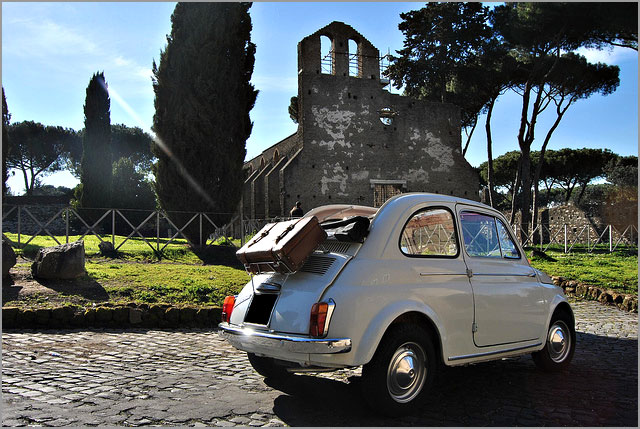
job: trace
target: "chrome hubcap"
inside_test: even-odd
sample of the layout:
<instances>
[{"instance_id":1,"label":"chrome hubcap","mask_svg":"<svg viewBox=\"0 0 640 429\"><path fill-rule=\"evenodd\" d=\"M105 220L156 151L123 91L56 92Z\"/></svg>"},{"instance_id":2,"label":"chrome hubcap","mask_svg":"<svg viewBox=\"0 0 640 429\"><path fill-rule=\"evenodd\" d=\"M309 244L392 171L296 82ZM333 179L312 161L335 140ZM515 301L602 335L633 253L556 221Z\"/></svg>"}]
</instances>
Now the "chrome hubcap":
<instances>
[{"instance_id":1,"label":"chrome hubcap","mask_svg":"<svg viewBox=\"0 0 640 429\"><path fill-rule=\"evenodd\" d=\"M426 354L420 345L416 343L408 342L399 347L391 358L387 373L387 386L390 394L395 401L402 403L408 402L415 398L421 391L426 379Z\"/></svg>"},{"instance_id":2,"label":"chrome hubcap","mask_svg":"<svg viewBox=\"0 0 640 429\"><path fill-rule=\"evenodd\" d=\"M552 361L559 363L563 362L567 357L570 351L572 345L570 332L568 326L563 321L558 320L550 327L547 342L547 347L549 355Z\"/></svg>"}]
</instances>

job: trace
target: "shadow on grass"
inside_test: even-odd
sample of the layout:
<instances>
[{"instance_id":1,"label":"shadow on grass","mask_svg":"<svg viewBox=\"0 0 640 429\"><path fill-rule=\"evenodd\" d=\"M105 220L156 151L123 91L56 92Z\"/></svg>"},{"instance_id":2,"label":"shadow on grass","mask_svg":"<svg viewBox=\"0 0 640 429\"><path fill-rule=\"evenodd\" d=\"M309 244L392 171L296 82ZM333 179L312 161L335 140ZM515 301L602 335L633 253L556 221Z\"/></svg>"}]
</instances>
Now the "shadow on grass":
<instances>
[{"instance_id":1,"label":"shadow on grass","mask_svg":"<svg viewBox=\"0 0 640 429\"><path fill-rule=\"evenodd\" d=\"M109 301L109 295L100 283L90 277L85 275L85 276L74 280L48 279L35 279L38 283L63 295L75 295L91 301Z\"/></svg>"},{"instance_id":2,"label":"shadow on grass","mask_svg":"<svg viewBox=\"0 0 640 429\"><path fill-rule=\"evenodd\" d=\"M244 268L243 264L237 259L236 254L237 248L232 246L225 246L212 245L200 248L192 248L192 250L196 255L206 265L221 265L240 269Z\"/></svg>"},{"instance_id":3,"label":"shadow on grass","mask_svg":"<svg viewBox=\"0 0 640 429\"><path fill-rule=\"evenodd\" d=\"M6 278L2 278L2 306L7 302L12 301L17 299L22 286L16 285L12 277L10 275Z\"/></svg>"}]
</instances>

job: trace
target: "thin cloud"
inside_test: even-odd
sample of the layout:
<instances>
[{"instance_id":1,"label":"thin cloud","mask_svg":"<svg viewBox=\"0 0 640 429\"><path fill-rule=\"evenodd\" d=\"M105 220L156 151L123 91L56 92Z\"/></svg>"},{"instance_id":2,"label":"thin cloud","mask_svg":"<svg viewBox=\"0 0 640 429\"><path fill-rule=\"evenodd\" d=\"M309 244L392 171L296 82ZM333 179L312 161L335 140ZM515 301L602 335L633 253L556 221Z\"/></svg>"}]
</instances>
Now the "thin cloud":
<instances>
[{"instance_id":1,"label":"thin cloud","mask_svg":"<svg viewBox=\"0 0 640 429\"><path fill-rule=\"evenodd\" d=\"M628 48L616 47L599 50L595 49L581 48L576 51L585 57L590 63L618 64L623 61L630 59L635 56L637 60L637 52Z\"/></svg>"},{"instance_id":2,"label":"thin cloud","mask_svg":"<svg viewBox=\"0 0 640 429\"><path fill-rule=\"evenodd\" d=\"M37 21L33 19L23 18L17 18L10 21L3 32L3 50L22 57L49 57L53 55L66 56L89 55L98 54L98 46L84 35L70 28L64 27L50 20Z\"/></svg>"},{"instance_id":3,"label":"thin cloud","mask_svg":"<svg viewBox=\"0 0 640 429\"><path fill-rule=\"evenodd\" d=\"M266 76L258 76L254 75L251 81L258 90L263 91L272 91L293 92L297 93L298 87L298 82L297 77Z\"/></svg>"}]
</instances>

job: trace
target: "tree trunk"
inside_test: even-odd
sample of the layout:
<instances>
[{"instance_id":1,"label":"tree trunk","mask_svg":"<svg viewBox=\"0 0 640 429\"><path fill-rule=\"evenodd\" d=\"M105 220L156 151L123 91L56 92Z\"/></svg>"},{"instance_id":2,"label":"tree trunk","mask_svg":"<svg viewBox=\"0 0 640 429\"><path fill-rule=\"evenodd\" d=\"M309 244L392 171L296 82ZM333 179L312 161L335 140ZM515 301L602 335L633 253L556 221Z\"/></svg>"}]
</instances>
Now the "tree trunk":
<instances>
[{"instance_id":1,"label":"tree trunk","mask_svg":"<svg viewBox=\"0 0 640 429\"><path fill-rule=\"evenodd\" d=\"M462 154L463 157L465 157L466 153L470 143L470 141L475 130L477 123L477 116L475 122L474 120L473 126L469 134L468 134L467 138Z\"/></svg>"},{"instance_id":2,"label":"tree trunk","mask_svg":"<svg viewBox=\"0 0 640 429\"><path fill-rule=\"evenodd\" d=\"M28 195L30 195L29 186L29 182L26 170L27 169L23 168L22 169L25 185L25 193Z\"/></svg>"},{"instance_id":3,"label":"tree trunk","mask_svg":"<svg viewBox=\"0 0 640 429\"><path fill-rule=\"evenodd\" d=\"M494 207L493 197L494 193L493 188L493 169L492 146L491 121L492 112L494 105L496 99L494 97L490 102L488 109L486 121L485 125L485 129L487 138L487 147L488 167L487 180L488 184L489 202L491 207Z\"/></svg>"},{"instance_id":4,"label":"tree trunk","mask_svg":"<svg viewBox=\"0 0 640 429\"><path fill-rule=\"evenodd\" d=\"M565 112L572 103L571 99L564 109L560 107L564 98L563 97L557 107L557 117L552 126L547 133L540 152L539 158L534 177L533 215L532 227L535 229L537 225L538 219L539 189L539 180L543 165L546 148L554 131L558 126Z\"/></svg>"},{"instance_id":5,"label":"tree trunk","mask_svg":"<svg viewBox=\"0 0 640 429\"><path fill-rule=\"evenodd\" d=\"M526 146L522 148L522 165L521 169L522 183L522 195L521 218L521 234L523 242L528 236L530 219L531 189L531 176L530 172L531 168L530 151L530 147Z\"/></svg>"},{"instance_id":6,"label":"tree trunk","mask_svg":"<svg viewBox=\"0 0 640 429\"><path fill-rule=\"evenodd\" d=\"M581 201L585 191L588 184L588 183L583 182L582 184L581 182L581 188L580 192L576 201L576 204L579 204Z\"/></svg>"},{"instance_id":7,"label":"tree trunk","mask_svg":"<svg viewBox=\"0 0 640 429\"><path fill-rule=\"evenodd\" d=\"M519 187L521 178L522 156L518 162L518 167L516 172L516 176L512 192L512 204L510 216L510 223L512 226L515 221L515 215L517 207L516 201L516 197Z\"/></svg>"}]
</instances>

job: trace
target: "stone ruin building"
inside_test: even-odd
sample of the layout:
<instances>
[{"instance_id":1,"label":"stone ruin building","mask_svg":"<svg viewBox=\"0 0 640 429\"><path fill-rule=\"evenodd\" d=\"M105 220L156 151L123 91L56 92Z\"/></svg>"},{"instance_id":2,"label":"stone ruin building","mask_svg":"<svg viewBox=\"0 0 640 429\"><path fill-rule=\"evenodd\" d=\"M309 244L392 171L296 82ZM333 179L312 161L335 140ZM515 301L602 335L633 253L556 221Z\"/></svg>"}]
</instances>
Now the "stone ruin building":
<instances>
[{"instance_id":1,"label":"stone ruin building","mask_svg":"<svg viewBox=\"0 0 640 429\"><path fill-rule=\"evenodd\" d=\"M320 205L342 203L380 206L389 198L399 193L416 191L431 192L479 200L479 180L477 174L461 154L461 132L459 107L453 105L423 101L390 93L385 89L390 80L381 78L380 51L352 27L341 22L333 22L298 42L298 131L270 147L244 164L245 182L240 207L245 218L262 219L288 215L297 200L301 201L305 212ZM327 37L332 45L329 54L321 59L321 37ZM355 42L357 52L349 52L349 41Z\"/></svg>"}]
</instances>

